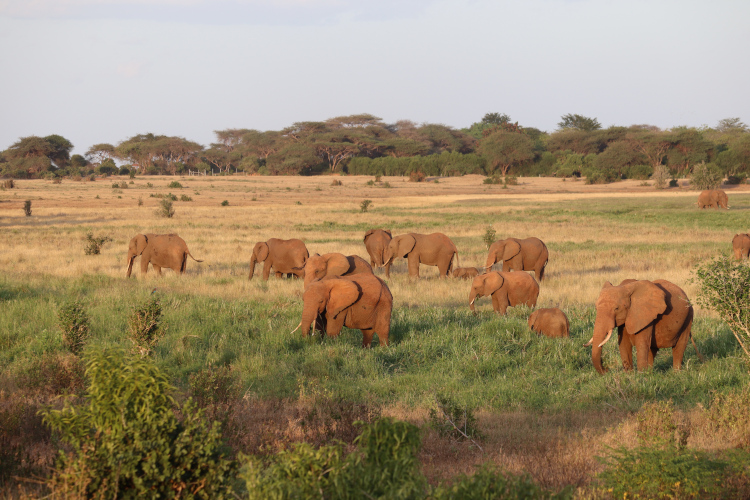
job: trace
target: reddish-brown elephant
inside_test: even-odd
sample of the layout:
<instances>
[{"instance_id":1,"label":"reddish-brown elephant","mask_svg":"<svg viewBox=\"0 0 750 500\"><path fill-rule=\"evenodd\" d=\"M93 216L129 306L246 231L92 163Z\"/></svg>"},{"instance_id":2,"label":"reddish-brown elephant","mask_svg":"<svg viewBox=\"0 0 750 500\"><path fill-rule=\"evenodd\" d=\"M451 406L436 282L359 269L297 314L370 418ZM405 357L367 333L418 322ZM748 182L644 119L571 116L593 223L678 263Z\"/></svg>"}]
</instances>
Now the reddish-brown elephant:
<instances>
[{"instance_id":1,"label":"reddish-brown elephant","mask_svg":"<svg viewBox=\"0 0 750 500\"><path fill-rule=\"evenodd\" d=\"M276 238L272 238L264 242L258 242L255 246L251 257L250 264L249 279L253 278L256 262L264 262L263 273L263 279L268 281L272 267L277 277L282 277L283 274L292 275L302 279L304 273L303 268L309 256L309 253L304 243L298 239L294 239L284 240Z\"/></svg>"},{"instance_id":2,"label":"reddish-brown elephant","mask_svg":"<svg viewBox=\"0 0 750 500\"><path fill-rule=\"evenodd\" d=\"M688 341L692 340L691 331L693 316L693 309L686 294L681 288L666 280L634 280L628 279L616 287L606 281L596 303L596 315L593 337L584 346L592 345L592 361L596 370L600 373L606 372L602 362L602 347L610 338L614 329L618 327L618 340L623 367L627 370L633 369L632 348L636 347L637 366L640 371L653 365L654 358L660 348L672 348L673 369L680 370ZM693 339L693 344L699 357L702 358Z\"/></svg>"},{"instance_id":3,"label":"reddish-brown elephant","mask_svg":"<svg viewBox=\"0 0 750 500\"><path fill-rule=\"evenodd\" d=\"M570 328L568 319L564 312L558 308L544 308L535 310L529 317L528 324L530 329L542 335L552 338L556 338L569 337Z\"/></svg>"},{"instance_id":4,"label":"reddish-brown elephant","mask_svg":"<svg viewBox=\"0 0 750 500\"><path fill-rule=\"evenodd\" d=\"M750 234L745 233L741 233L734 236L732 243L734 255L737 260L747 259L750 252Z\"/></svg>"},{"instance_id":5,"label":"reddish-brown elephant","mask_svg":"<svg viewBox=\"0 0 750 500\"><path fill-rule=\"evenodd\" d=\"M502 271L534 271L536 278L540 283L544 277L544 273L549 257L549 253L547 247L539 238L532 237L524 239L510 238L497 241L492 244L489 249L485 267L488 271L496 262L503 262Z\"/></svg>"},{"instance_id":6,"label":"reddish-brown elephant","mask_svg":"<svg viewBox=\"0 0 750 500\"><path fill-rule=\"evenodd\" d=\"M392 238L391 230L377 228L369 230L365 233L363 240L370 259L371 268L383 267L385 265L384 252ZM390 265L389 263L387 267L387 272L389 271Z\"/></svg>"},{"instance_id":7,"label":"reddish-brown elephant","mask_svg":"<svg viewBox=\"0 0 750 500\"><path fill-rule=\"evenodd\" d=\"M460 267L453 270L452 276L455 278L466 279L472 279L479 275L480 273L478 269L473 267Z\"/></svg>"},{"instance_id":8,"label":"reddish-brown elephant","mask_svg":"<svg viewBox=\"0 0 750 500\"><path fill-rule=\"evenodd\" d=\"M728 197L725 191L718 189L706 190L700 193L698 199L698 204L699 208L703 209L708 207L728 209Z\"/></svg>"},{"instance_id":9,"label":"reddish-brown elephant","mask_svg":"<svg viewBox=\"0 0 750 500\"><path fill-rule=\"evenodd\" d=\"M390 265L395 258L407 258L409 276L419 278L419 265L421 264L438 267L439 277L443 278L448 276L452 268L454 254L458 266L458 255L457 248L447 235L440 233L434 233L427 235L416 233L409 233L397 236L391 239L384 253L384 257L386 264L386 277L390 277Z\"/></svg>"},{"instance_id":10,"label":"reddish-brown elephant","mask_svg":"<svg viewBox=\"0 0 750 500\"><path fill-rule=\"evenodd\" d=\"M536 306L540 286L530 274L522 272L491 272L475 277L469 296L471 312L475 311L474 303L478 297L491 296L494 311L504 316L508 307L514 307L518 305Z\"/></svg>"},{"instance_id":11,"label":"reddish-brown elephant","mask_svg":"<svg viewBox=\"0 0 750 500\"><path fill-rule=\"evenodd\" d=\"M330 336L338 336L343 326L361 330L363 335L363 347L370 347L373 335L377 333L380 345L388 346L393 298L391 293L384 281L372 274L359 274L345 277L331 277L311 283L303 295L303 309L301 322L297 329L301 327L303 336L309 335L311 328L320 327Z\"/></svg>"},{"instance_id":12,"label":"reddish-brown elephant","mask_svg":"<svg viewBox=\"0 0 750 500\"><path fill-rule=\"evenodd\" d=\"M138 234L130 240L127 259L128 263L126 278L131 276L134 259L139 256L141 257L141 274L147 274L149 262L160 276L162 268L170 268L176 272L181 274L186 271L186 264L188 255L197 262L203 261L194 258L188 249L186 242L176 234L165 234L161 235L151 234Z\"/></svg>"},{"instance_id":13,"label":"reddish-brown elephant","mask_svg":"<svg viewBox=\"0 0 750 500\"><path fill-rule=\"evenodd\" d=\"M344 276L360 274L373 274L373 269L364 259L357 255L346 256L340 253L329 253L321 255L316 254L309 257L306 262L303 268L304 272L304 287L306 288L313 282L318 281L326 277L337 276Z\"/></svg>"}]
</instances>

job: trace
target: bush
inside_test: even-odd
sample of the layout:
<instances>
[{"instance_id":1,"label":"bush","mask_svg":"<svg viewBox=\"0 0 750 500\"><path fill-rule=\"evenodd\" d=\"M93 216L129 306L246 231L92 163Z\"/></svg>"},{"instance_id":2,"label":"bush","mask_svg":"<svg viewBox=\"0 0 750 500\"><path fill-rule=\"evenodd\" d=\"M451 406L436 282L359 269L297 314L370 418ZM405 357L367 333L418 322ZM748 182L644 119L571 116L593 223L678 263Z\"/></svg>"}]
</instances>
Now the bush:
<instances>
[{"instance_id":1,"label":"bush","mask_svg":"<svg viewBox=\"0 0 750 500\"><path fill-rule=\"evenodd\" d=\"M210 366L205 369L193 374L189 378L189 386L193 399L199 408L203 409L210 421L219 421L224 425L230 416L230 412L235 402L242 398L244 392L234 379L228 366L216 367Z\"/></svg>"},{"instance_id":2,"label":"bush","mask_svg":"<svg viewBox=\"0 0 750 500\"><path fill-rule=\"evenodd\" d=\"M695 166L694 166L690 182L692 187L697 190L701 190L715 189L721 186L723 175L720 169L714 165L702 162Z\"/></svg>"},{"instance_id":3,"label":"bush","mask_svg":"<svg viewBox=\"0 0 750 500\"><path fill-rule=\"evenodd\" d=\"M655 187L658 189L662 189L666 188L670 173L666 166L662 165L658 165L651 176L651 178L654 182Z\"/></svg>"},{"instance_id":4,"label":"bush","mask_svg":"<svg viewBox=\"0 0 750 500\"><path fill-rule=\"evenodd\" d=\"M87 255L99 255L101 251L102 246L107 242L112 241L111 237L105 236L100 236L94 237L92 233L88 232L85 237L86 245L83 252Z\"/></svg>"},{"instance_id":5,"label":"bush","mask_svg":"<svg viewBox=\"0 0 750 500\"><path fill-rule=\"evenodd\" d=\"M26 200L24 203L24 208L23 206L24 213L27 217L32 215L32 210L31 208L32 204L31 200Z\"/></svg>"},{"instance_id":6,"label":"bush","mask_svg":"<svg viewBox=\"0 0 750 500\"><path fill-rule=\"evenodd\" d=\"M183 194L180 197L180 201L187 202L192 201L192 199L190 196Z\"/></svg>"},{"instance_id":7,"label":"bush","mask_svg":"<svg viewBox=\"0 0 750 500\"><path fill-rule=\"evenodd\" d=\"M744 183L744 182L747 177L745 174L740 174L736 175L732 175L728 176L726 183L730 185L738 185Z\"/></svg>"},{"instance_id":8,"label":"bush","mask_svg":"<svg viewBox=\"0 0 750 500\"><path fill-rule=\"evenodd\" d=\"M483 237L483 241L487 247L487 250L496 240L496 231L490 226L488 226Z\"/></svg>"},{"instance_id":9,"label":"bush","mask_svg":"<svg viewBox=\"0 0 750 500\"><path fill-rule=\"evenodd\" d=\"M569 490L564 490L558 494L547 491L534 482L529 475L516 476L504 473L496 469L491 465L485 464L471 476L462 474L455 478L450 486L441 485L435 488L428 497L432 500L449 500L520 499L533 499L537 500L552 499L569 499L573 497Z\"/></svg>"},{"instance_id":10,"label":"bush","mask_svg":"<svg viewBox=\"0 0 750 500\"><path fill-rule=\"evenodd\" d=\"M162 338L165 333L165 329L160 326L162 310L161 306L157 298L151 297L144 302L134 307L131 311L128 321L128 331L130 340L133 344L134 351L144 357L152 353L158 342Z\"/></svg>"},{"instance_id":11,"label":"bush","mask_svg":"<svg viewBox=\"0 0 750 500\"><path fill-rule=\"evenodd\" d=\"M712 435L729 438L736 447L750 448L750 412L744 411L738 411L738 409L745 409L750 407L750 389L746 388L742 392L733 394L719 394L715 396L706 412L706 417L708 424L708 428Z\"/></svg>"},{"instance_id":12,"label":"bush","mask_svg":"<svg viewBox=\"0 0 750 500\"><path fill-rule=\"evenodd\" d=\"M183 187L180 182L176 181L173 181L169 183L167 187L170 188L174 188L179 189L183 188Z\"/></svg>"},{"instance_id":13,"label":"bush","mask_svg":"<svg viewBox=\"0 0 750 500\"><path fill-rule=\"evenodd\" d=\"M75 300L71 300L60 307L58 311L58 326L62 333L63 342L70 352L76 355L80 355L87 340L90 332L89 325L89 318L85 311L83 304L79 301Z\"/></svg>"},{"instance_id":14,"label":"bush","mask_svg":"<svg viewBox=\"0 0 750 500\"><path fill-rule=\"evenodd\" d=\"M342 186L343 184L341 180L337 179L333 179L330 185L333 186Z\"/></svg>"},{"instance_id":15,"label":"bush","mask_svg":"<svg viewBox=\"0 0 750 500\"><path fill-rule=\"evenodd\" d=\"M671 179L669 183L669 187L679 187L679 183L677 179Z\"/></svg>"},{"instance_id":16,"label":"bush","mask_svg":"<svg viewBox=\"0 0 750 500\"><path fill-rule=\"evenodd\" d=\"M190 400L180 407L169 393L174 390L166 376L150 361L126 356L121 351L107 350L92 355L87 362L86 373L89 383L84 404L77 406L67 405L61 410L43 411L44 421L70 446L71 452L61 455L58 466L49 482L54 497L66 498L230 498L234 465L222 452L222 443L218 424L209 425ZM176 406L181 416L179 420L173 410Z\"/></svg>"},{"instance_id":17,"label":"bush","mask_svg":"<svg viewBox=\"0 0 750 500\"><path fill-rule=\"evenodd\" d=\"M155 212L157 216L167 218L171 218L175 215L175 210L173 206L173 200L166 198L162 199Z\"/></svg>"},{"instance_id":18,"label":"bush","mask_svg":"<svg viewBox=\"0 0 750 500\"><path fill-rule=\"evenodd\" d=\"M221 206L229 206L229 204L228 200L225 200L221 202Z\"/></svg>"},{"instance_id":19,"label":"bush","mask_svg":"<svg viewBox=\"0 0 750 500\"><path fill-rule=\"evenodd\" d=\"M137 200L137 206L142 206L144 204L143 199L143 198L139 196Z\"/></svg>"},{"instance_id":20,"label":"bush","mask_svg":"<svg viewBox=\"0 0 750 500\"><path fill-rule=\"evenodd\" d=\"M503 182L501 178L496 176L490 176L492 177L487 177L483 180L483 184L488 185L502 184L502 182Z\"/></svg>"},{"instance_id":21,"label":"bush","mask_svg":"<svg viewBox=\"0 0 750 500\"><path fill-rule=\"evenodd\" d=\"M0 188L1 187L5 189L12 189L15 187L15 183L13 179L5 179L7 180L3 180L0 184Z\"/></svg>"},{"instance_id":22,"label":"bush","mask_svg":"<svg viewBox=\"0 0 750 500\"><path fill-rule=\"evenodd\" d=\"M426 176L423 172L419 171L414 171L409 174L409 181L412 182L422 182L425 180Z\"/></svg>"},{"instance_id":23,"label":"bush","mask_svg":"<svg viewBox=\"0 0 750 500\"><path fill-rule=\"evenodd\" d=\"M447 396L437 396L436 401L436 408L430 409L429 415L431 427L438 431L441 436L460 440L463 439L481 439L481 432L478 430L476 418L473 413L473 408L457 404L454 400Z\"/></svg>"},{"instance_id":24,"label":"bush","mask_svg":"<svg viewBox=\"0 0 750 500\"><path fill-rule=\"evenodd\" d=\"M643 180L648 180L654 172L654 170L651 166L647 165L631 165L625 169L625 175L628 179Z\"/></svg>"},{"instance_id":25,"label":"bush","mask_svg":"<svg viewBox=\"0 0 750 500\"><path fill-rule=\"evenodd\" d=\"M516 176L510 176L506 175L504 178L504 184L507 185L518 185L518 180Z\"/></svg>"},{"instance_id":26,"label":"bush","mask_svg":"<svg viewBox=\"0 0 750 500\"><path fill-rule=\"evenodd\" d=\"M361 212L364 213L368 212L369 208L372 204L372 200L366 199L361 202L360 207Z\"/></svg>"}]
</instances>

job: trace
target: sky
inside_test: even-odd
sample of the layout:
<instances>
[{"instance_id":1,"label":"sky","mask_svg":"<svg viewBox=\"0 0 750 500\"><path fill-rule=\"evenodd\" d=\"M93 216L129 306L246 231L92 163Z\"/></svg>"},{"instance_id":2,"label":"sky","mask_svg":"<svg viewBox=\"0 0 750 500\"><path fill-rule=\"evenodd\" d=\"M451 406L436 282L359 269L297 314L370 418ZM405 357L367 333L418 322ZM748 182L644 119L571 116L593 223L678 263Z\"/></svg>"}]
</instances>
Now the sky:
<instances>
[{"instance_id":1,"label":"sky","mask_svg":"<svg viewBox=\"0 0 750 500\"><path fill-rule=\"evenodd\" d=\"M744 0L125 0L0 0L0 151L25 136L59 134L70 140L80 155L97 142L115 144L142 132L184 137L207 146L216 139L213 131L234 128L278 130L299 121L320 121L340 115L370 113L390 124L402 119L464 128L491 112L505 113L521 125L552 132L563 114L574 113L597 118L603 126L645 124L661 127L716 125L719 119L737 117L750 124L750 2Z\"/></svg>"}]
</instances>

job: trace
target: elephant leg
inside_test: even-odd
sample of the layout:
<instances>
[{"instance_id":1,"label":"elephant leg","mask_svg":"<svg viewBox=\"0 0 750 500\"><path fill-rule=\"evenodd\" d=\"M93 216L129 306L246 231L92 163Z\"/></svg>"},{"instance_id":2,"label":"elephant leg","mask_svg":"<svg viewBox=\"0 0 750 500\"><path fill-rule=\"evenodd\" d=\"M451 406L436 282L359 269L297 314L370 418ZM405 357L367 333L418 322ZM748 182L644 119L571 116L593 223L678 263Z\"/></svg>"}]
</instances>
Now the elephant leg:
<instances>
[{"instance_id":1,"label":"elephant leg","mask_svg":"<svg viewBox=\"0 0 750 500\"><path fill-rule=\"evenodd\" d=\"M499 296L499 294L493 294L493 306L497 312L501 315L505 315L509 304L507 296Z\"/></svg>"},{"instance_id":2,"label":"elephant leg","mask_svg":"<svg viewBox=\"0 0 750 500\"><path fill-rule=\"evenodd\" d=\"M281 278L283 277L283 273L278 271L275 271L274 273L276 278Z\"/></svg>"},{"instance_id":3,"label":"elephant leg","mask_svg":"<svg viewBox=\"0 0 750 500\"><path fill-rule=\"evenodd\" d=\"M691 333L692 319L691 322L683 333L679 339L677 343L673 348L672 352L673 360L673 370L680 370L683 362L685 352L687 348Z\"/></svg>"},{"instance_id":4,"label":"elephant leg","mask_svg":"<svg viewBox=\"0 0 750 500\"><path fill-rule=\"evenodd\" d=\"M618 342L619 340L619 348L624 370L628 371L633 369L632 348L633 346L628 335L619 335Z\"/></svg>"},{"instance_id":5,"label":"elephant leg","mask_svg":"<svg viewBox=\"0 0 750 500\"><path fill-rule=\"evenodd\" d=\"M648 367L652 369L654 362L654 360L658 352L658 348L653 346L649 349L648 362Z\"/></svg>"},{"instance_id":6,"label":"elephant leg","mask_svg":"<svg viewBox=\"0 0 750 500\"><path fill-rule=\"evenodd\" d=\"M444 278L448 277L450 269L450 260L446 262L440 262L437 267L438 267L439 273L439 278Z\"/></svg>"},{"instance_id":7,"label":"elephant leg","mask_svg":"<svg viewBox=\"0 0 750 500\"><path fill-rule=\"evenodd\" d=\"M412 256L411 253L408 258L408 268L409 276L419 278L419 260L416 256Z\"/></svg>"},{"instance_id":8,"label":"elephant leg","mask_svg":"<svg viewBox=\"0 0 750 500\"><path fill-rule=\"evenodd\" d=\"M503 272L507 272L511 271L511 266L510 261L504 261L502 266L502 270Z\"/></svg>"},{"instance_id":9,"label":"elephant leg","mask_svg":"<svg viewBox=\"0 0 750 500\"><path fill-rule=\"evenodd\" d=\"M390 272L391 262L388 262L385 266L385 274L386 278L390 279Z\"/></svg>"},{"instance_id":10,"label":"elephant leg","mask_svg":"<svg viewBox=\"0 0 750 500\"><path fill-rule=\"evenodd\" d=\"M374 330L372 329L363 329L362 331L361 329L363 336L363 342L362 346L363 348L367 348L371 347L372 337L373 339Z\"/></svg>"},{"instance_id":11,"label":"elephant leg","mask_svg":"<svg viewBox=\"0 0 750 500\"><path fill-rule=\"evenodd\" d=\"M162 272L161 267L154 264L152 264L152 265L154 269L157 274L157 275L162 276Z\"/></svg>"},{"instance_id":12,"label":"elephant leg","mask_svg":"<svg viewBox=\"0 0 750 500\"><path fill-rule=\"evenodd\" d=\"M342 318L340 319L328 318L326 330L327 335L332 337L336 337L340 334L341 330L344 325L344 319ZM346 315L341 312L340 317Z\"/></svg>"},{"instance_id":13,"label":"elephant leg","mask_svg":"<svg viewBox=\"0 0 750 500\"><path fill-rule=\"evenodd\" d=\"M265 262L264 260L263 275L263 280L268 281L270 275L271 267L272 267L269 261L267 259Z\"/></svg>"}]
</instances>

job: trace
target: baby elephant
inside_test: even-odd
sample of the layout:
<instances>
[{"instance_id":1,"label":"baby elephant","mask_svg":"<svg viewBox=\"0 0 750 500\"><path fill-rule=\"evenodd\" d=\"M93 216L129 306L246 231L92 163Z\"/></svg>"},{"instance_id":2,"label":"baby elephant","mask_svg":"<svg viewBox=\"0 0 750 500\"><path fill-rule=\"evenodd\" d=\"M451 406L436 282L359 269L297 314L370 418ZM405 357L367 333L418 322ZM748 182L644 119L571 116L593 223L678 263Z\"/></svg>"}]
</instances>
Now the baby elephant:
<instances>
[{"instance_id":1,"label":"baby elephant","mask_svg":"<svg viewBox=\"0 0 750 500\"><path fill-rule=\"evenodd\" d=\"M474 303L477 297L492 295L493 310L502 315L506 314L507 307L514 307L522 304L531 307L536 307L539 290L539 285L531 275L522 271L514 272L492 272L477 276L473 282L469 298L471 311L474 312Z\"/></svg>"},{"instance_id":2,"label":"baby elephant","mask_svg":"<svg viewBox=\"0 0 750 500\"><path fill-rule=\"evenodd\" d=\"M471 267L467 268L463 267L459 267L454 270L452 276L455 278L468 279L472 279L479 275L479 271L475 268Z\"/></svg>"},{"instance_id":3,"label":"baby elephant","mask_svg":"<svg viewBox=\"0 0 750 500\"><path fill-rule=\"evenodd\" d=\"M569 322L564 312L558 308L543 308L535 311L531 314L528 320L528 324L531 330L551 338L569 337Z\"/></svg>"}]
</instances>

